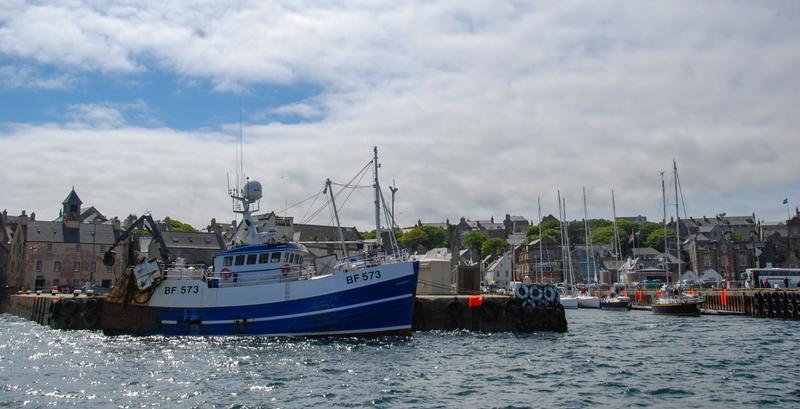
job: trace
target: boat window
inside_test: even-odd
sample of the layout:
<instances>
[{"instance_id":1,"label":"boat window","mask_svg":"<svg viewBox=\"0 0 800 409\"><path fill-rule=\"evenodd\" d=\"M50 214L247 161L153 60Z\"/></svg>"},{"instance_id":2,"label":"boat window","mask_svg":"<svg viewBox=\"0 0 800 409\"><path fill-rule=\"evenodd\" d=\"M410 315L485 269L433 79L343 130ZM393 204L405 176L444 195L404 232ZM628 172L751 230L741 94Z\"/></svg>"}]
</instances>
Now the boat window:
<instances>
[{"instance_id":1,"label":"boat window","mask_svg":"<svg viewBox=\"0 0 800 409\"><path fill-rule=\"evenodd\" d=\"M270 253L261 253L260 255L259 253L259 258L258 263L260 264L264 264L269 262L269 259Z\"/></svg>"},{"instance_id":2,"label":"boat window","mask_svg":"<svg viewBox=\"0 0 800 409\"><path fill-rule=\"evenodd\" d=\"M287 252L288 253L283 253L283 261L284 263L288 262L289 257L289 253Z\"/></svg>"},{"instance_id":3,"label":"boat window","mask_svg":"<svg viewBox=\"0 0 800 409\"><path fill-rule=\"evenodd\" d=\"M281 253L279 252L275 253L271 253L270 263L276 263L280 262L280 259Z\"/></svg>"},{"instance_id":4,"label":"boat window","mask_svg":"<svg viewBox=\"0 0 800 409\"><path fill-rule=\"evenodd\" d=\"M296 262L296 254L292 254L294 253L290 254L290 263L293 264Z\"/></svg>"},{"instance_id":5,"label":"boat window","mask_svg":"<svg viewBox=\"0 0 800 409\"><path fill-rule=\"evenodd\" d=\"M231 256L225 256L223 260L223 266L231 266L233 262L233 257Z\"/></svg>"},{"instance_id":6,"label":"boat window","mask_svg":"<svg viewBox=\"0 0 800 409\"><path fill-rule=\"evenodd\" d=\"M237 255L235 258L235 265L237 266L244 265L245 259L245 255Z\"/></svg>"},{"instance_id":7,"label":"boat window","mask_svg":"<svg viewBox=\"0 0 800 409\"><path fill-rule=\"evenodd\" d=\"M250 254L248 255L247 256L247 264L249 265L256 264L257 258L257 254Z\"/></svg>"}]
</instances>

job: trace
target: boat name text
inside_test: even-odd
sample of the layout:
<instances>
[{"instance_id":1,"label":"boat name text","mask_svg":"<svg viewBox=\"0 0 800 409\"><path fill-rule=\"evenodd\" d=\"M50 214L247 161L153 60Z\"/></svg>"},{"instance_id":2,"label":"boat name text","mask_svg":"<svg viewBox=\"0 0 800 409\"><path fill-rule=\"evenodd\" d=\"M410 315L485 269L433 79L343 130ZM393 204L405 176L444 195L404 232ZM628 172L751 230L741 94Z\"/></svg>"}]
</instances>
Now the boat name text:
<instances>
[{"instance_id":1,"label":"boat name text","mask_svg":"<svg viewBox=\"0 0 800 409\"><path fill-rule=\"evenodd\" d=\"M353 284L360 281L367 281L373 279L381 279L381 271L368 271L366 272L359 273L347 276L346 279L347 284Z\"/></svg>"},{"instance_id":2,"label":"boat name text","mask_svg":"<svg viewBox=\"0 0 800 409\"><path fill-rule=\"evenodd\" d=\"M189 285L187 286L166 286L164 289L164 294L170 295L173 294L180 294L184 295L189 294L195 294L199 293L199 286L195 285Z\"/></svg>"}]
</instances>

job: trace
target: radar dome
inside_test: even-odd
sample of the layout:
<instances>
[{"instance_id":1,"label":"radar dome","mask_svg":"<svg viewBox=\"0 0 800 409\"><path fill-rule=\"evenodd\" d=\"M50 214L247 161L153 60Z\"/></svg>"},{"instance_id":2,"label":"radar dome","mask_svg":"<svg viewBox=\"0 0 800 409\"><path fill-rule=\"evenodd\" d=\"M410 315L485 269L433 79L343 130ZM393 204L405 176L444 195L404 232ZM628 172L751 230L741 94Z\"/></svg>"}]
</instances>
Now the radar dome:
<instances>
[{"instance_id":1,"label":"radar dome","mask_svg":"<svg viewBox=\"0 0 800 409\"><path fill-rule=\"evenodd\" d=\"M259 201L262 197L262 187L259 181L248 181L243 188L243 194L244 198L251 202Z\"/></svg>"}]
</instances>

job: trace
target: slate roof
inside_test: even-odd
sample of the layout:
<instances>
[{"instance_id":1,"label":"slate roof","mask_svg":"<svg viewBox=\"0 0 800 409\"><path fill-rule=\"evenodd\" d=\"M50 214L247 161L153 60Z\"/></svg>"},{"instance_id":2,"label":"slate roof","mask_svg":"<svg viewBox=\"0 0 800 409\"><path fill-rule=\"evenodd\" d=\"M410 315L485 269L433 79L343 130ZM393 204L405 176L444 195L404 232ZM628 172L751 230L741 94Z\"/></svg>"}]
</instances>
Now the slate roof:
<instances>
[{"instance_id":1,"label":"slate roof","mask_svg":"<svg viewBox=\"0 0 800 409\"><path fill-rule=\"evenodd\" d=\"M337 228L333 226L314 225L306 224L293 224L294 232L300 232L299 237L297 241L338 241L339 239ZM342 227L343 235L345 241L358 241L363 239L362 237L355 227Z\"/></svg>"},{"instance_id":2,"label":"slate roof","mask_svg":"<svg viewBox=\"0 0 800 409\"><path fill-rule=\"evenodd\" d=\"M111 224L80 224L78 228L67 228L62 222L36 221L29 221L27 227L26 241L33 242L65 243L102 244L113 244L121 231L115 231Z\"/></svg>"},{"instance_id":3,"label":"slate roof","mask_svg":"<svg viewBox=\"0 0 800 409\"><path fill-rule=\"evenodd\" d=\"M73 188L66 198L64 200L61 204L72 204L74 203L79 205L83 203L79 197L78 196L73 187Z\"/></svg>"},{"instance_id":4,"label":"slate roof","mask_svg":"<svg viewBox=\"0 0 800 409\"><path fill-rule=\"evenodd\" d=\"M220 237L213 233L199 232L185 232L163 231L161 233L166 245L170 248L210 249L221 249L226 248Z\"/></svg>"}]
</instances>

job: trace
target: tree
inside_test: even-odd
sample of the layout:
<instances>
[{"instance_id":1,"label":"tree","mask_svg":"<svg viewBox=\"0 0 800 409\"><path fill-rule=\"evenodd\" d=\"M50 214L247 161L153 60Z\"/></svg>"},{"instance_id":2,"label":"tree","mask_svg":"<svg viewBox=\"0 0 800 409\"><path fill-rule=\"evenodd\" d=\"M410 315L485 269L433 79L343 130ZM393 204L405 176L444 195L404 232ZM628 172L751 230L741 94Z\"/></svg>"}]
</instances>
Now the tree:
<instances>
[{"instance_id":1,"label":"tree","mask_svg":"<svg viewBox=\"0 0 800 409\"><path fill-rule=\"evenodd\" d=\"M421 247L425 247L425 243L427 242L428 238L424 231L418 228L415 228L405 233L402 237L398 238L398 246L412 250L417 250Z\"/></svg>"},{"instance_id":2,"label":"tree","mask_svg":"<svg viewBox=\"0 0 800 409\"><path fill-rule=\"evenodd\" d=\"M650 232L645 241L646 246L651 247L661 252L665 252L664 245L664 229L663 228L659 229L656 229ZM673 244L667 244L674 246L675 240L675 230L667 230L667 238L668 242Z\"/></svg>"},{"instance_id":3,"label":"tree","mask_svg":"<svg viewBox=\"0 0 800 409\"><path fill-rule=\"evenodd\" d=\"M397 239L399 246L413 250L428 250L433 248L446 246L446 239L444 230L440 228L432 226L422 226L413 229L405 233Z\"/></svg>"},{"instance_id":4,"label":"tree","mask_svg":"<svg viewBox=\"0 0 800 409\"><path fill-rule=\"evenodd\" d=\"M180 232L190 232L194 233L199 232L190 225L182 222L176 219L170 219L170 225L171 231Z\"/></svg>"},{"instance_id":5,"label":"tree","mask_svg":"<svg viewBox=\"0 0 800 409\"><path fill-rule=\"evenodd\" d=\"M481 254L482 258L484 258L491 254L496 256L502 254L504 250L508 249L508 244L505 240L501 238L495 237L484 241L481 247Z\"/></svg>"},{"instance_id":6,"label":"tree","mask_svg":"<svg viewBox=\"0 0 800 409\"><path fill-rule=\"evenodd\" d=\"M613 225L596 228L592 230L592 242L595 244L614 244L614 229Z\"/></svg>"},{"instance_id":7,"label":"tree","mask_svg":"<svg viewBox=\"0 0 800 409\"><path fill-rule=\"evenodd\" d=\"M362 233L362 238L366 240L375 239L376 237L376 231L374 230L370 230L372 231Z\"/></svg>"},{"instance_id":8,"label":"tree","mask_svg":"<svg viewBox=\"0 0 800 409\"><path fill-rule=\"evenodd\" d=\"M484 242L489 239L485 232L475 231L469 231L464 236L463 243L465 247L475 249L476 251L480 251Z\"/></svg>"},{"instance_id":9,"label":"tree","mask_svg":"<svg viewBox=\"0 0 800 409\"><path fill-rule=\"evenodd\" d=\"M446 236L444 229L438 227L430 226L422 226L418 228L420 229L425 233L427 237L426 248L430 249L438 247L446 247L447 243Z\"/></svg>"}]
</instances>

